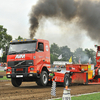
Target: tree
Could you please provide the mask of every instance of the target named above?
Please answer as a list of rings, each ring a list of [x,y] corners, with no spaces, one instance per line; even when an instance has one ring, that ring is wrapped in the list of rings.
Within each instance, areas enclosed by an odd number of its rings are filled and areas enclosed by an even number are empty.
[[[82,48],[77,48],[75,51],[73,57],[74,55],[74,61],[75,63],[79,63],[79,62],[83,64],[88,63],[89,57],[83,50]]]
[[[52,45],[51,43],[51,47],[50,50],[51,54],[58,56],[59,56],[60,52],[59,46],[57,44],[53,43]]]
[[[53,63],[53,61],[69,61],[70,57],[74,55],[73,54],[70,50],[71,49],[66,46],[60,47],[56,44],[55,43],[51,44],[50,52],[51,50],[50,54],[51,52],[50,56],[51,55],[50,59],[51,57],[51,63]],[[62,58],[60,59],[57,58],[62,54]]]
[[[60,51],[60,50],[57,44],[53,43],[52,45],[51,43],[50,52],[51,63],[54,63],[52,62],[58,60],[58,56],[61,54]]]
[[[62,46],[64,47],[60,47],[60,50],[63,58],[61,59],[64,61],[69,61],[70,57],[74,55],[73,54],[70,50],[71,49],[66,46]]]
[[[58,57],[52,54],[50,54],[51,64],[53,64],[53,61],[57,61],[58,59]]]
[[[0,50],[2,48],[4,52],[5,50],[5,46],[8,45],[9,47],[9,43],[12,39],[12,36],[7,34],[7,29],[5,27],[4,29],[2,25],[0,25]],[[6,56],[7,55],[3,54],[2,61],[6,61]]]
[[[5,27],[4,29],[2,25],[0,25],[0,50],[2,47],[4,51],[5,50],[5,46],[8,45],[10,44],[8,43],[12,40],[12,36],[7,34],[7,29]]]
[[[15,40],[19,40],[24,39],[20,36],[17,37],[19,38],[15,38]]]
[[[96,52],[92,49],[88,50],[90,49],[87,49],[83,50],[82,48],[78,48],[74,51],[76,52],[71,52],[70,48],[67,47],[69,46],[65,46],[59,47],[57,44],[53,43],[52,45],[51,43],[50,51],[51,51],[50,55],[51,61],[52,64],[54,60],[55,61],[59,61],[57,60],[64,61],[69,61],[69,60],[72,55],[72,62],[76,64],[80,62],[79,61],[81,62],[79,63],[86,64],[90,61],[88,60],[91,59],[91,63],[94,64],[96,64]],[[62,58],[60,59],[57,58],[62,54]]]
[[[87,54],[90,59],[91,57],[91,62],[92,64],[96,64],[96,52],[92,49],[88,50],[90,49],[85,49],[85,53]]]

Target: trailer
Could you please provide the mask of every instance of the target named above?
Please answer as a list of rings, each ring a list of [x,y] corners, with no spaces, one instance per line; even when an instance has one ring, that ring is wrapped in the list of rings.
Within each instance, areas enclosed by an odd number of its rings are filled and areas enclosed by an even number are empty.
[[[54,70],[52,69],[51,71],[51,67],[49,71],[52,73],[48,75],[50,76],[48,77],[52,77],[52,80],[56,80],[54,81],[57,82],[63,83],[64,86],[68,85],[66,86],[68,86],[72,83],[87,84],[100,84],[100,46],[95,46],[97,47],[96,60],[96,66],[93,65],[95,64],[66,64],[65,69],[67,70],[63,70],[63,68],[61,68]]]

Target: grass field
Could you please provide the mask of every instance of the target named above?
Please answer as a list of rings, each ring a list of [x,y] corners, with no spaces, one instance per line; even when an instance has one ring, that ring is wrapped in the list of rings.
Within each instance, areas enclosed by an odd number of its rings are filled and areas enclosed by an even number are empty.
[[[100,100],[100,93],[96,93],[94,94],[84,95],[75,97],[71,97],[71,100]],[[53,99],[56,100],[63,100],[61,99]]]
[[[11,80],[5,77],[7,76],[3,76],[3,78],[0,78],[0,80]]]
[[[0,72],[4,72],[5,71],[0,71]]]

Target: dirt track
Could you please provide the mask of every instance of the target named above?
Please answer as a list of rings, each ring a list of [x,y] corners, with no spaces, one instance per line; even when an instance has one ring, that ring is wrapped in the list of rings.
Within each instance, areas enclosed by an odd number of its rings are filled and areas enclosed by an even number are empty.
[[[2,72],[0,72],[0,76],[6,76],[6,71]]]
[[[35,82],[23,82],[21,86],[18,88],[16,88],[12,86],[10,81],[0,81],[0,100],[41,100],[50,99],[51,97],[51,86],[43,87],[37,86]],[[95,92],[100,92],[100,85],[74,85],[69,87],[71,90],[71,95],[86,93]],[[62,96],[64,87],[59,86],[59,87],[56,88],[56,94],[57,96],[55,97],[60,97]]]

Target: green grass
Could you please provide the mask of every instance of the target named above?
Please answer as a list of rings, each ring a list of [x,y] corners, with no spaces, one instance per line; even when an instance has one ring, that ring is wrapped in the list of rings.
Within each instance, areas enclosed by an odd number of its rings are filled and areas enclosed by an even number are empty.
[[[11,80],[8,78],[5,77],[7,76],[3,76],[3,78],[0,78],[0,80]]]
[[[71,100],[100,100],[100,93],[96,93],[94,94],[85,95],[74,97],[72,97]],[[57,100],[63,100],[61,99],[54,99]]]
[[[4,71],[0,71],[1,72],[6,72]]]

